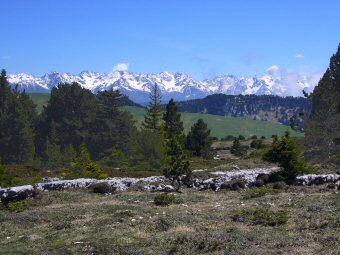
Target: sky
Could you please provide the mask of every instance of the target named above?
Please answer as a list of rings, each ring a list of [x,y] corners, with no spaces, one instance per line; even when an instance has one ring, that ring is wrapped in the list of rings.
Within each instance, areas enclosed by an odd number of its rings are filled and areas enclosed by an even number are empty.
[[[340,0],[311,1],[307,0],[263,0],[259,1],[249,0],[226,1],[222,0],[163,0],[100,0],[96,1],[82,0],[12,0],[1,2],[0,20],[2,35],[0,41],[0,68],[4,68],[10,73],[25,72],[39,76],[51,71],[67,72],[77,74],[85,70],[104,72],[115,70],[128,70],[135,72],[157,73],[166,70],[172,72],[183,71],[198,79],[212,78],[217,75],[232,74],[239,76],[248,76],[277,72],[294,75],[306,75],[312,79],[318,80],[329,64],[329,58],[337,49],[340,39]]]

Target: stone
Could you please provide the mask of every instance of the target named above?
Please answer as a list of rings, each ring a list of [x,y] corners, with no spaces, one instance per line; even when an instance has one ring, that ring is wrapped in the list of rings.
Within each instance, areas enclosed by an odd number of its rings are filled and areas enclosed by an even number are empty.
[[[3,204],[7,204],[10,202],[12,202],[22,200],[33,197],[37,194],[37,192],[32,185],[23,185],[25,186],[20,186],[8,188],[0,190],[0,195],[1,201]]]

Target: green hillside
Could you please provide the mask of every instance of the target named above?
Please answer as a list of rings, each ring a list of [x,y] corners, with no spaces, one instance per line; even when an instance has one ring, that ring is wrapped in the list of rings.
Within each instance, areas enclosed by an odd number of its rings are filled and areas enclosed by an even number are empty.
[[[30,93],[29,95],[30,97],[37,106],[37,111],[40,113],[42,110],[44,105],[46,105],[48,100],[49,100],[50,96],[50,94],[48,93]]]
[[[237,136],[241,134],[247,137],[254,135],[270,137],[273,134],[283,135],[288,128],[294,136],[303,136],[302,133],[295,132],[288,127],[279,123],[263,121],[249,119],[245,118],[241,118],[227,117],[215,115],[196,113],[182,113],[182,118],[186,132],[188,132],[193,124],[201,117],[208,125],[211,130],[211,135],[220,138],[222,138],[228,135],[232,135]],[[124,106],[123,109],[131,113],[137,121],[137,126],[140,126],[144,116],[145,109],[141,108],[128,106]]]

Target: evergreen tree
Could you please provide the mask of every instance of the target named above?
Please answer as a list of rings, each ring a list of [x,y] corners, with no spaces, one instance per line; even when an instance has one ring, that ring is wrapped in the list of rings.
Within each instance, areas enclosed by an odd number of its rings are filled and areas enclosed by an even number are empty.
[[[312,112],[307,123],[305,138],[307,144],[306,148],[306,156],[315,160],[324,160],[326,159],[335,163],[340,164],[340,83],[340,44],[337,53],[331,57],[329,67],[310,96],[312,103]]]
[[[97,156],[110,156],[113,150],[118,150],[125,154],[127,154],[131,149],[131,142],[137,131],[134,125],[134,121],[132,115],[127,112],[123,112],[118,109],[119,105],[122,100],[126,100],[127,97],[123,95],[117,90],[112,90],[108,91],[103,91],[98,93],[97,96],[100,106],[100,110],[97,116],[97,118],[91,129],[91,136],[89,146],[94,151],[100,152]]]
[[[50,167],[55,168],[62,165],[63,161],[63,157],[61,152],[61,148],[59,144],[59,140],[55,129],[55,124],[53,121],[51,124],[51,131],[46,143],[46,164]]]
[[[107,177],[107,176],[101,168],[101,167],[95,164],[92,159],[89,151],[86,147],[85,144],[81,144],[80,148],[80,152],[78,156],[74,159],[72,160],[71,165],[71,172],[68,177],[76,177],[74,178],[81,177],[90,178],[103,179]]]
[[[91,136],[91,129],[94,128],[94,121],[98,116],[98,103],[91,91],[83,88],[78,83],[73,83],[71,84],[60,84],[52,89],[50,99],[47,105],[43,110],[41,119],[41,123],[39,123],[39,135],[42,139],[38,141],[44,145],[38,145],[41,153],[45,150],[44,146],[52,131],[52,123],[55,123],[55,130],[59,140],[62,152],[68,145],[72,144],[78,149],[82,143],[88,143]]]
[[[181,115],[177,111],[177,107],[175,102],[172,98],[166,107],[166,111],[163,117],[165,130],[166,142],[166,148],[167,162],[168,166],[163,171],[165,176],[171,179],[172,183],[175,187],[178,192],[181,185],[181,176],[185,174],[188,179],[191,175],[191,171],[189,169],[189,161],[186,160],[184,150],[183,152],[184,137],[185,137],[183,132],[184,130],[182,121],[180,119]]]
[[[159,88],[157,84],[154,84],[151,89],[150,96],[150,100],[149,104],[147,108],[147,111],[144,117],[144,122],[143,120],[142,126],[146,129],[151,131],[152,132],[160,132],[162,114],[161,99],[161,94]]]
[[[185,159],[185,154],[182,147],[181,143],[178,141],[177,136],[175,136],[170,138],[167,142],[167,149],[166,154],[167,152],[167,159],[168,167],[165,168],[163,172],[166,177],[171,179],[173,187],[174,186],[177,192],[178,190],[179,192],[181,185],[181,176],[186,174],[186,178],[190,178],[191,174],[191,170],[189,168],[189,163],[190,162]]]
[[[282,170],[272,175],[272,179],[275,181],[286,181],[290,182],[294,180],[296,176],[311,172],[311,170],[306,164],[299,151],[298,150],[297,145],[293,138],[290,136],[289,132],[286,132],[285,136],[280,139],[281,140],[274,139],[273,143],[271,146],[263,156],[263,159],[271,162],[278,163]]]
[[[201,119],[200,119],[191,127],[191,131],[188,133],[186,143],[186,149],[193,151],[194,155],[198,156],[209,157],[211,156],[211,147],[212,141],[210,135],[210,131],[208,128],[206,123]]]
[[[167,105],[166,107],[166,111],[163,116],[164,124],[165,122],[165,127],[166,135],[168,139],[174,136],[182,137],[183,135],[184,130],[183,123],[181,120],[181,115],[182,114],[178,113],[177,106],[174,100],[172,98]]]
[[[12,90],[7,80],[6,71],[2,70],[0,77],[0,156],[4,162],[8,164],[15,163],[23,163],[32,162],[35,155],[35,148],[34,144],[35,136],[35,132],[34,128],[37,117],[35,110],[35,106],[26,93],[18,91],[18,89]]]
[[[230,151],[233,155],[238,156],[240,157],[245,155],[246,153],[246,149],[241,145],[240,140],[239,138],[235,138],[233,142],[233,146],[232,144]]]

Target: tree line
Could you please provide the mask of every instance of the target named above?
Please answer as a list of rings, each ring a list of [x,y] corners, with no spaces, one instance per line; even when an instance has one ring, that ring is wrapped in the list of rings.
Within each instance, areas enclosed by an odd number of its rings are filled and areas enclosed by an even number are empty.
[[[128,100],[126,96],[115,90],[101,91],[95,94],[76,83],[66,84],[60,84],[52,89],[49,101],[40,114],[36,112],[36,107],[25,91],[20,91],[16,88],[12,89],[7,79],[6,71],[2,70],[0,78],[0,154],[1,162],[5,164],[36,164],[52,168],[68,167],[76,165],[80,158],[90,163],[92,160],[106,166],[148,170],[153,169],[165,169],[169,176],[177,171],[186,172],[189,166],[184,157],[189,153],[199,156],[210,157],[209,151],[211,142],[210,132],[203,120],[199,120],[191,129],[188,135],[184,134],[183,124],[174,99],[170,101],[164,113],[161,106],[161,95],[157,85],[152,86],[149,103],[142,128],[138,130],[130,113],[119,110],[120,102]]]

